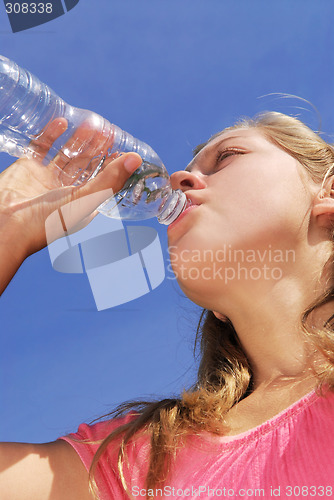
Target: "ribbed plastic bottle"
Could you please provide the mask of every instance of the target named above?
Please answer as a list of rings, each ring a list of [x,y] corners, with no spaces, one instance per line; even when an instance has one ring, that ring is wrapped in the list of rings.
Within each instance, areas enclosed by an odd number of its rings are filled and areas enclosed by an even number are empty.
[[[36,158],[36,153],[31,145],[31,141],[36,140],[48,123],[63,116],[68,122],[67,130],[55,141],[42,163],[52,162],[59,171],[59,185],[78,185],[94,177],[103,169],[106,159],[116,157],[123,152],[136,152],[142,157],[143,163],[131,176],[121,190],[102,204],[98,209],[103,214],[110,217],[134,220],[140,220],[157,217],[159,222],[167,225],[174,221],[186,207],[187,199],[181,190],[172,190],[168,173],[159,157],[151,147],[140,141],[94,112],[73,107],[66,103],[47,86],[29,72],[21,68],[14,62],[0,55],[0,150],[16,157],[25,157]],[[76,130],[83,125],[93,131],[85,140],[74,140]]]

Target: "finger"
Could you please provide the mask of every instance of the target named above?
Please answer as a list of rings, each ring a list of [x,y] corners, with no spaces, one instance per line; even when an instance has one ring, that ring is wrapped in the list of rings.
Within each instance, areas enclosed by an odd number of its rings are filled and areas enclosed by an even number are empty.
[[[108,190],[112,190],[114,194],[121,190],[128,179],[141,164],[142,160],[139,154],[131,152],[130,153],[126,153],[111,161],[96,177],[80,187],[79,186],[78,197],[86,196],[93,193],[101,193],[100,197],[95,198],[99,199],[101,203],[107,199],[103,191]]]
[[[76,174],[85,168],[87,161],[89,162],[93,157],[102,155],[106,147],[106,142],[109,136],[110,135],[104,135],[104,131],[96,130],[93,124],[84,121],[75,131],[52,161],[58,168],[64,171],[68,175],[75,177]]]
[[[57,118],[47,124],[39,135],[32,140],[30,144],[30,148],[34,151],[34,156],[40,160],[44,159],[52,145],[67,129],[67,120],[64,118]]]

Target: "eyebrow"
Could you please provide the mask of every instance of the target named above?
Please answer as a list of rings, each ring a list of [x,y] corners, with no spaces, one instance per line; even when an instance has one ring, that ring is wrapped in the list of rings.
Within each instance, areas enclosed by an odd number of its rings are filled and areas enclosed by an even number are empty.
[[[211,153],[211,150],[223,144],[231,139],[236,139],[243,138],[243,137],[239,135],[234,135],[236,136],[232,136],[225,138],[224,138],[220,141],[214,144],[216,145],[212,146],[211,146],[205,154],[205,156]],[[196,165],[197,162],[196,157],[209,145],[211,141],[209,141],[195,156],[191,162],[192,166],[192,167],[187,166],[184,171],[191,172],[193,166]]]

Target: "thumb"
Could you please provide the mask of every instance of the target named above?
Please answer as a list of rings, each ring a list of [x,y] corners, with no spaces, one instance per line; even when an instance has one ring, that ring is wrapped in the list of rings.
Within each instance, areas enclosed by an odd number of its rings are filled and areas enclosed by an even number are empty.
[[[141,157],[136,153],[127,153],[115,159],[111,159],[100,173],[93,179],[81,186],[64,188],[71,193],[66,196],[67,202],[60,207],[63,229],[68,232],[74,232],[83,227],[94,218],[96,208],[123,188],[124,184],[134,171],[141,165],[142,161]],[[55,214],[48,218],[48,242],[52,241],[58,237],[59,229],[55,223],[54,218],[58,219],[59,215]]]
[[[80,197],[95,193],[101,193],[99,204],[106,200],[109,197],[121,190],[128,179],[141,164],[142,160],[139,154],[130,152],[123,154],[115,159],[106,159],[103,170],[93,179],[92,179],[80,188],[78,195]],[[106,197],[104,191],[107,190],[112,191],[111,195]],[[96,199],[99,199],[97,195]]]

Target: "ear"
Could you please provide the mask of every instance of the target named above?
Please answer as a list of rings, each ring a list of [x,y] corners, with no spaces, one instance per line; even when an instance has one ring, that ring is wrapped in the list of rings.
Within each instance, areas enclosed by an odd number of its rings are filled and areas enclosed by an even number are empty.
[[[322,188],[317,195],[314,201],[312,213],[317,219],[318,224],[322,227],[329,229],[334,229],[334,175],[327,179]]]
[[[226,322],[228,318],[224,315],[216,311],[212,311],[216,318],[224,322]]]

